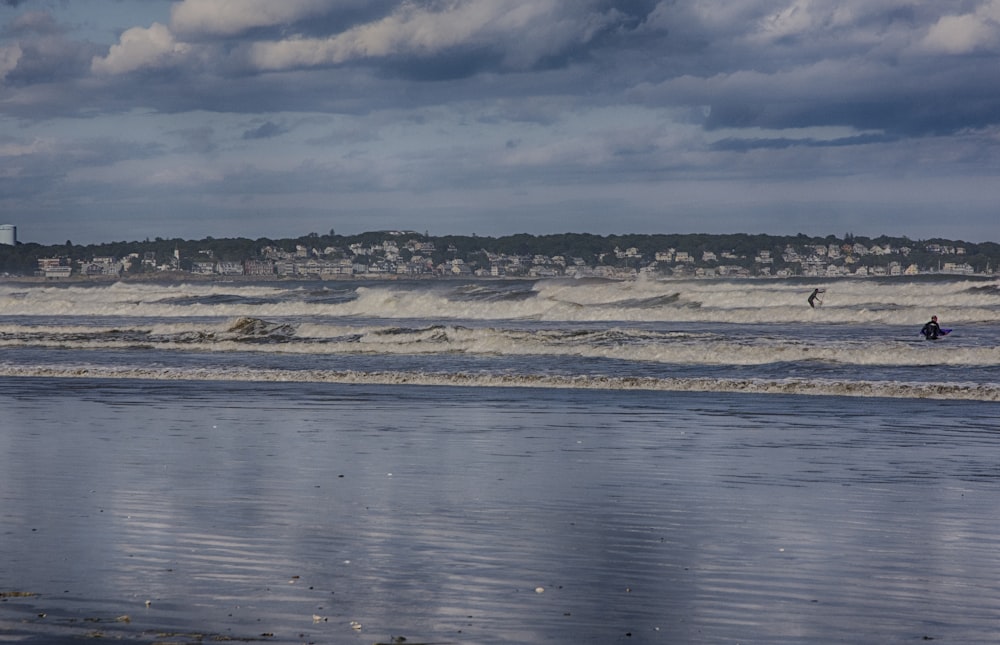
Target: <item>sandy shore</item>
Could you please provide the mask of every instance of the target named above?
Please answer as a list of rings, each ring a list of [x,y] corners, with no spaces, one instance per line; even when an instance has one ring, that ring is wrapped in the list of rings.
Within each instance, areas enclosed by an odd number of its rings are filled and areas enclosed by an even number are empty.
[[[0,378],[3,559],[0,563],[0,629],[8,642],[56,644],[116,640],[131,642],[403,643],[632,643],[990,642],[1000,612],[1000,492],[994,404],[897,400],[852,400],[770,395],[578,391],[322,384],[276,384],[34,379]]]

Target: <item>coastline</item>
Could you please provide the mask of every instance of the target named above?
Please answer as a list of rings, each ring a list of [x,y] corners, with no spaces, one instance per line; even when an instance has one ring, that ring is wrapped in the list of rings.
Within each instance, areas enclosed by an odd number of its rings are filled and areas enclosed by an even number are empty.
[[[297,282],[404,281],[415,281],[420,282],[437,281],[488,280],[536,281],[540,278],[522,277],[502,277],[411,275],[388,274],[384,275],[369,274],[313,276],[261,275],[206,275],[184,272],[164,272],[116,276],[98,275],[94,276],[72,275],[68,277],[20,276],[0,276],[0,283],[17,284],[105,284],[121,282],[128,283],[181,283],[274,282],[293,283]]]
[[[849,397],[863,399],[912,399],[1000,403],[1000,386],[992,384],[960,383],[939,384],[868,380],[743,378],[716,378],[700,377],[678,378],[537,375],[531,376],[515,376],[500,374],[485,374],[323,370],[256,369],[251,372],[218,367],[198,369],[90,366],[56,367],[0,366],[0,378],[29,379],[133,381],[273,384],[278,383],[382,386],[441,387],[483,390],[488,389],[519,389],[621,392],[704,393],[743,395],[826,397]]]

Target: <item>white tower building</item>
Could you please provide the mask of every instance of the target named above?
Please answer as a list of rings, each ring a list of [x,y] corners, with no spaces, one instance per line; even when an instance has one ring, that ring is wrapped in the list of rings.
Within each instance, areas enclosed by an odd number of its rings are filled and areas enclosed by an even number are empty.
[[[16,226],[8,224],[0,225],[0,244],[9,245],[16,245]]]

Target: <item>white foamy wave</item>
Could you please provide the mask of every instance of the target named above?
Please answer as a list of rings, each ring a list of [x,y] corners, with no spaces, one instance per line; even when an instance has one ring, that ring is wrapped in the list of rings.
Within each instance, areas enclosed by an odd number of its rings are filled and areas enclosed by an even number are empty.
[[[414,327],[306,323],[296,325],[246,317],[213,323],[160,323],[147,327],[22,326],[0,325],[0,347],[57,347],[69,349],[123,349],[145,347],[163,350],[316,355],[358,354],[508,356],[607,359],[631,362],[688,365],[761,365],[808,362],[865,366],[915,366],[928,365],[991,366],[1000,364],[1000,346],[961,346],[948,341],[940,343],[836,337],[806,342],[793,338],[754,335],[738,336],[705,332],[694,333],[622,327],[591,329],[531,329],[437,325]]]
[[[632,282],[588,282],[581,284],[563,280],[541,281],[534,287],[540,301],[570,305],[570,320],[578,320],[583,311],[595,320],[612,320],[751,323],[802,322],[852,323],[860,321],[897,325],[921,325],[931,312],[945,314],[951,322],[995,321],[1000,317],[1000,287],[993,281],[962,280],[937,282],[900,280],[891,282],[859,279],[843,279],[812,284],[774,280],[767,281],[687,280],[639,280]],[[805,301],[813,288],[825,288],[822,305],[811,309]]]
[[[0,312],[6,316],[55,317],[93,316],[128,319],[143,318],[241,317],[251,315],[309,315],[323,312],[321,308],[302,299],[303,290],[299,287],[263,286],[240,283],[172,284],[116,282],[108,285],[53,287],[18,287],[0,285]]]
[[[851,324],[859,321],[891,325],[920,325],[934,312],[944,316],[949,324],[1000,321],[1000,289],[994,281],[971,280],[927,281],[845,279],[807,284],[775,280],[640,280],[629,282],[566,280],[549,280],[532,283],[485,281],[473,284],[448,282],[374,283],[359,286],[341,285],[338,292],[324,288],[308,290],[299,285],[230,283],[164,285],[152,283],[115,283],[108,286],[64,287],[0,285],[0,312],[7,316],[65,317],[78,316],[106,316],[124,319],[143,318],[352,318],[598,322],[653,322],[761,324],[786,323],[816,323]],[[805,301],[813,286],[826,288],[823,305],[812,310]]]
[[[185,381],[299,383],[322,383],[468,387],[517,387],[604,390],[634,390],[676,392],[704,392],[865,397],[1000,401],[1000,385],[969,383],[932,384],[882,381],[847,381],[820,379],[765,379],[647,378],[639,377],[523,375],[448,373],[339,371],[305,370],[113,367],[86,365],[51,367],[12,366],[0,364],[0,376],[21,378],[106,379],[131,379]]]

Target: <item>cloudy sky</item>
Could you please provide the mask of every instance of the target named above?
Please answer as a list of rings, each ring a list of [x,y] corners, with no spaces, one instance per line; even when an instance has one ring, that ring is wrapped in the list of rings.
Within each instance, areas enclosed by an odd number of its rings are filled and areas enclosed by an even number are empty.
[[[16,224],[20,241],[85,243],[165,237],[293,237],[311,233],[406,229],[443,234],[727,232],[826,235],[900,235],[1000,242],[1000,0],[0,0],[0,223]]]

